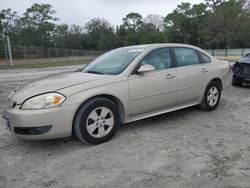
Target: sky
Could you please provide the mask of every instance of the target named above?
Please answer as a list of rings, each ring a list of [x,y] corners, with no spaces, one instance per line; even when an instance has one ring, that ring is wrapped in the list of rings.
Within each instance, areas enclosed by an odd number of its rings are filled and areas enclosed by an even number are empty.
[[[176,6],[182,2],[189,2],[192,4],[196,4],[204,1],[202,0],[0,0],[0,10],[10,8],[14,11],[16,11],[20,14],[24,13],[26,9],[30,7],[33,3],[47,3],[52,5],[57,12],[56,17],[60,19],[57,23],[62,23],[82,25],[82,26],[87,22],[93,18],[105,18],[114,26],[122,24],[122,18],[126,16],[129,12],[138,12],[144,17],[150,14],[157,14],[165,16],[169,13],[176,8]]]

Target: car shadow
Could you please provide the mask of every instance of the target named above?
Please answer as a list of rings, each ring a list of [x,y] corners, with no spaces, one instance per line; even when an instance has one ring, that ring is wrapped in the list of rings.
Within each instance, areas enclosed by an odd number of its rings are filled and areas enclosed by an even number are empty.
[[[152,117],[137,121],[121,125],[117,133],[114,138],[107,142],[94,147],[112,146],[116,139],[120,140],[124,136],[127,134],[133,133],[133,131],[138,131],[141,129],[149,128],[152,129],[176,129],[183,125],[178,121],[183,121],[183,119],[188,119],[203,113],[208,113],[201,110],[194,106],[176,111]],[[55,152],[66,151],[64,152],[79,150],[88,149],[95,145],[90,145],[82,142],[76,138],[73,134],[71,137],[67,138],[56,139],[39,141],[34,141],[24,140],[20,138],[16,138],[15,141],[18,141],[21,147],[28,147],[30,151],[31,149],[40,150],[51,152]]]
[[[205,112],[201,110],[197,108],[199,107],[193,106],[195,107],[191,107],[175,111],[159,115],[151,117],[137,121],[126,124],[121,126],[122,131],[127,131],[125,130],[129,127],[138,128],[151,126],[153,124],[159,128],[159,127],[163,127],[171,129],[174,128],[178,128],[178,125],[175,125],[176,127],[169,126],[168,122],[172,122],[171,123],[175,121],[182,120],[185,118],[189,119],[188,118],[195,112],[197,113],[201,112]]]

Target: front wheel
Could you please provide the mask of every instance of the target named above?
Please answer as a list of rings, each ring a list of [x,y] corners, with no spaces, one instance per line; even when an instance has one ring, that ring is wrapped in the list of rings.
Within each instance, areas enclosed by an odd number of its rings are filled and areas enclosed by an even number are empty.
[[[213,81],[209,83],[205,91],[202,102],[200,105],[200,108],[207,111],[211,111],[216,109],[219,104],[221,96],[221,87],[219,83],[214,81]]]
[[[112,138],[119,126],[120,122],[119,112],[116,105],[111,101],[107,99],[103,98],[95,98],[82,105],[76,114],[74,121],[73,127],[75,135],[82,141],[91,144],[100,144],[105,142]]]

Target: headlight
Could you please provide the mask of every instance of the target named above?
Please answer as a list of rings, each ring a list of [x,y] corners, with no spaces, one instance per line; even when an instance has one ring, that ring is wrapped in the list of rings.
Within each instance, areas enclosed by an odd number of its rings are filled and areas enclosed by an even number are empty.
[[[42,94],[31,98],[27,100],[22,104],[21,109],[27,110],[44,109],[56,107],[60,106],[65,100],[66,98],[62,95],[58,93],[45,93],[47,94]]]

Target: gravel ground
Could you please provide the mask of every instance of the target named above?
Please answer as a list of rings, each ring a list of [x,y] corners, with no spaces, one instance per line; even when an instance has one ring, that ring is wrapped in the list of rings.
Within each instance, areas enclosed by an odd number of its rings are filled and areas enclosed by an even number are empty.
[[[232,87],[224,92],[220,106],[214,112],[204,112],[194,107],[132,123],[121,127],[115,137],[109,142],[96,146],[90,146],[80,143],[76,138],[70,138],[47,141],[26,141],[13,136],[4,125],[4,121],[0,116],[0,187],[99,187],[188,187],[220,187],[241,188],[250,187],[250,88]],[[12,89],[34,78],[58,72],[76,69],[76,67],[59,68],[0,71],[0,113],[8,106],[7,97]]]

